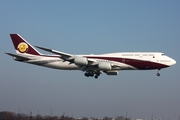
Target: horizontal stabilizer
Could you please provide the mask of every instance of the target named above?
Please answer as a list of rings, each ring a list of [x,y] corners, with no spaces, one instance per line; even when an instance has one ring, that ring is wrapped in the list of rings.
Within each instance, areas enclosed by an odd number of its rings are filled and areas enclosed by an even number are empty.
[[[32,60],[29,58],[21,55],[9,53],[5,53],[13,57],[15,57],[16,60]]]

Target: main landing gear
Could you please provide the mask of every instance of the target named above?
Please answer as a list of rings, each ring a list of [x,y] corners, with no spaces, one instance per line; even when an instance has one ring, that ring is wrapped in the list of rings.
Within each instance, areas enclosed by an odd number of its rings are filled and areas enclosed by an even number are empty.
[[[156,75],[159,77],[160,75],[160,69],[158,69],[158,71]]]
[[[100,73],[99,72],[91,71],[86,71],[84,75],[87,77],[93,77],[97,79],[100,75]]]

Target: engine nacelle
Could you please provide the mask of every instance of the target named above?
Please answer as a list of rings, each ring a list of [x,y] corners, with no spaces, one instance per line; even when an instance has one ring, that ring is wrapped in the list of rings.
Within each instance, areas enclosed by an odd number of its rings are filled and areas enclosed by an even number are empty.
[[[86,66],[88,63],[88,59],[84,57],[75,57],[74,59],[74,63],[77,65],[82,65]]]
[[[111,64],[106,62],[101,62],[98,64],[98,68],[101,70],[111,70]]]
[[[104,72],[108,75],[118,75],[118,71],[114,70],[109,70],[111,71],[106,71]]]

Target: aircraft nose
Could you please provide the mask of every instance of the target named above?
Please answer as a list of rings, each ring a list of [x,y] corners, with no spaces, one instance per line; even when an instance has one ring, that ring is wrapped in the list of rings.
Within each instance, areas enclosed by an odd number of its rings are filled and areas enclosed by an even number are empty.
[[[171,61],[172,65],[175,65],[176,63],[176,62],[173,58]]]

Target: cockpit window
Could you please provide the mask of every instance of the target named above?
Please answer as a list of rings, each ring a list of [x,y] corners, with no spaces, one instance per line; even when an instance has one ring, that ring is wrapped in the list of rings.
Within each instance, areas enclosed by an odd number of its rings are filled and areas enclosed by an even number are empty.
[[[160,55],[165,56],[164,52],[163,54]]]

